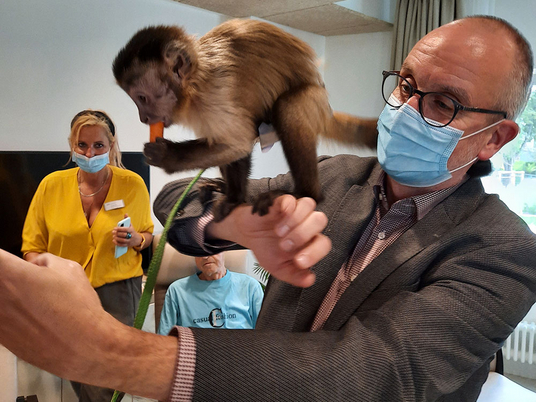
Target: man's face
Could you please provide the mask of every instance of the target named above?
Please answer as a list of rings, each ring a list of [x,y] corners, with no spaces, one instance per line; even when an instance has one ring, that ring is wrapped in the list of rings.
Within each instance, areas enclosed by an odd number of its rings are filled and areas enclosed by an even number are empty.
[[[515,59],[514,49],[502,30],[490,30],[482,27],[481,22],[473,20],[465,20],[460,23],[449,24],[433,31],[418,42],[407,57],[401,69],[401,74],[417,89],[427,92],[438,92],[446,94],[465,106],[497,110],[497,95],[505,85]],[[496,126],[458,143],[446,166],[451,170],[463,165],[477,156],[490,139],[497,128]],[[501,115],[490,115],[472,112],[460,111],[449,125],[464,131],[464,137],[501,119]],[[418,97],[414,96],[408,103],[418,111]],[[463,169],[457,174],[462,174],[468,169]]]
[[[224,260],[223,253],[222,253],[207,257],[195,257],[196,267],[203,273],[205,277],[209,278],[217,274],[225,274],[226,269],[224,265]]]

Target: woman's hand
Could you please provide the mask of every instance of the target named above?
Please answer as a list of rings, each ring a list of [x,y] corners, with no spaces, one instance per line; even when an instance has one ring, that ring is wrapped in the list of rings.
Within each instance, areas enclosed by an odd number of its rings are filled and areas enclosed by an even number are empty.
[[[230,215],[220,222],[211,222],[207,228],[207,236],[222,239],[233,241],[253,251],[260,265],[276,278],[296,286],[305,287],[311,286],[314,282],[316,276],[308,269],[328,254],[331,248],[331,240],[321,233],[326,226],[328,221],[326,215],[321,212],[315,211],[316,203],[312,198],[303,198],[297,199],[290,195],[284,195],[275,199],[267,215],[261,216],[251,213],[252,207],[246,205],[235,208]]]
[[[141,245],[144,241],[143,236],[139,233],[130,225],[129,227],[122,227],[116,226],[112,231],[112,239],[113,243],[117,246],[126,247],[137,247]],[[128,218],[128,213],[123,216]]]

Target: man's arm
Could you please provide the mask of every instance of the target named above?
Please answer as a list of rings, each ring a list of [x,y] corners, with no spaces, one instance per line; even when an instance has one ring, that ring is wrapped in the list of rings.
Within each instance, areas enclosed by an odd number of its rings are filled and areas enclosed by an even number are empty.
[[[161,400],[168,398],[174,373],[177,351],[177,339],[139,331],[122,324],[103,310],[97,296],[79,264],[48,254],[42,254],[36,259],[37,267],[0,249],[0,305],[0,343],[24,360],[63,378],[121,390],[133,394]]]

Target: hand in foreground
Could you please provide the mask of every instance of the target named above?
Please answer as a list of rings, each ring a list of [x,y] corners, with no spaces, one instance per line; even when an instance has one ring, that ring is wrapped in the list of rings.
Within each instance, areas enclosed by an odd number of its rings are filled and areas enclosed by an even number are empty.
[[[70,356],[76,356],[76,345],[69,342],[78,330],[77,323],[80,319],[97,319],[92,316],[88,317],[88,312],[102,311],[99,299],[89,282],[80,265],[72,261],[63,259],[47,253],[40,254],[33,260],[34,264],[22,260],[0,249],[0,270],[1,274],[0,287],[0,342],[18,356],[31,363],[40,366],[43,361],[67,351],[72,352]],[[67,316],[71,320],[63,320]]]
[[[321,212],[315,211],[316,203],[312,198],[303,198],[297,199],[290,195],[284,195],[275,199],[267,215],[261,216],[251,213],[252,207],[245,205],[236,208],[223,221],[210,223],[207,228],[207,236],[233,241],[253,251],[260,265],[278,279],[299,287],[309,287],[315,282],[315,275],[309,269],[329,253],[332,241],[320,232],[326,227],[328,221],[326,215]]]
[[[0,249],[0,343],[19,357],[36,366],[61,377],[103,387],[120,389],[129,393],[159,400],[167,399],[172,381],[177,351],[177,340],[172,337],[157,335],[137,330],[122,324],[103,310],[97,295],[79,264],[47,253],[40,254],[32,264]]]

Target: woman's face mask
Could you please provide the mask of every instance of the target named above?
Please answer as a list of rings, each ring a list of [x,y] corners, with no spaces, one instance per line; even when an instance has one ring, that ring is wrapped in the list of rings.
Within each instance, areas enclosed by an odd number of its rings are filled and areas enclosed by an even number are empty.
[[[452,177],[451,173],[463,168],[476,161],[478,157],[452,170],[448,170],[447,163],[458,142],[484,131],[500,123],[503,119],[484,128],[462,138],[464,131],[450,126],[438,127],[431,126],[424,121],[417,110],[406,103],[397,109],[387,104],[381,114],[378,121],[378,160],[383,169],[392,179],[401,184],[413,187],[430,187],[444,182]],[[394,104],[399,102],[392,95],[388,102]]]
[[[95,173],[103,169],[109,162],[109,152],[100,155],[96,155],[90,158],[86,157],[85,155],[79,154],[74,151],[72,153],[72,159],[80,168],[82,170],[89,173]]]

